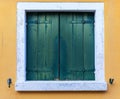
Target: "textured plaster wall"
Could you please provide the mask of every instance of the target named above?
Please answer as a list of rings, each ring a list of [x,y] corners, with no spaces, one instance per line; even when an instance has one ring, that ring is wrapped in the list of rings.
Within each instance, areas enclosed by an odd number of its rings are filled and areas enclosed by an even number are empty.
[[[76,99],[119,99],[120,97],[120,1],[118,0],[0,0],[0,99],[49,99]],[[105,44],[105,78],[107,82],[108,84],[108,90],[105,92],[17,92],[15,91],[16,71],[16,3],[19,2],[24,2],[26,1],[30,1],[30,2],[34,1],[39,2],[104,2],[105,6],[104,10],[105,10],[104,18],[105,18]],[[11,77],[13,82],[10,89],[7,85],[7,80],[10,76]],[[110,81],[108,81],[110,77],[114,77],[115,81],[113,85],[110,85],[108,82]]]

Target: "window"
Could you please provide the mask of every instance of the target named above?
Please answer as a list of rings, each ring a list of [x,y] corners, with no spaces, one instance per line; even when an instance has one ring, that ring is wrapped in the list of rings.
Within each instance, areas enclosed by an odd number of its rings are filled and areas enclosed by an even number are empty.
[[[67,13],[69,12],[59,13],[52,13],[48,12],[44,13],[38,12],[40,13],[33,12],[29,12],[31,13],[27,13],[27,52],[26,50],[27,55],[26,60],[27,63],[26,68],[27,68],[26,72],[27,76],[26,75],[26,80],[78,80],[93,80],[95,79],[94,72],[94,13],[88,12],[85,13],[81,12]]]
[[[17,66],[17,75],[16,90],[19,91],[63,91],[61,90],[68,91],[91,91],[89,90],[95,91],[99,90],[104,92],[107,88],[106,82],[104,80],[104,31],[103,26],[104,28],[103,16],[104,18],[103,9],[103,3],[18,3],[17,8]]]

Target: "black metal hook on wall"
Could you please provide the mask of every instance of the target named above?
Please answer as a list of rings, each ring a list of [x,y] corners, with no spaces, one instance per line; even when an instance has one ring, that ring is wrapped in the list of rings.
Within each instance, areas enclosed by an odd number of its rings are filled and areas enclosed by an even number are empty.
[[[12,79],[10,78],[8,78],[7,82],[9,89],[12,83]]]
[[[110,78],[109,81],[110,84],[112,85],[114,82],[114,78]]]

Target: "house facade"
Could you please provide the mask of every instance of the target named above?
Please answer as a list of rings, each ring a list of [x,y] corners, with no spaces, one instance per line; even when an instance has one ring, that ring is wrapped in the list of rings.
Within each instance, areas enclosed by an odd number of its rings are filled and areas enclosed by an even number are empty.
[[[120,54],[119,35],[120,27],[119,23],[120,9],[119,10],[120,2],[117,0],[87,0],[65,1],[35,0],[37,1],[29,0],[1,0],[0,3],[0,43],[0,77],[1,91],[0,99],[24,99],[33,98],[37,99],[42,98],[46,99],[49,98],[53,99],[58,98],[75,98],[77,99],[82,98],[86,99],[90,97],[90,98],[95,99],[113,99],[111,98],[119,99],[119,94],[120,90],[119,86],[120,80],[119,76]]]

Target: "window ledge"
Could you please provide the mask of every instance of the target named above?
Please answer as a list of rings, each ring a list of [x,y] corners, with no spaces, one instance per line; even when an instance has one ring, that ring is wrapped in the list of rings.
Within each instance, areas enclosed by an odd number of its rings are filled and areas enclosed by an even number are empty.
[[[28,81],[24,82],[17,82],[16,85],[16,91],[106,91],[107,89],[107,83],[103,81],[102,82],[100,81],[101,82],[95,81]]]

